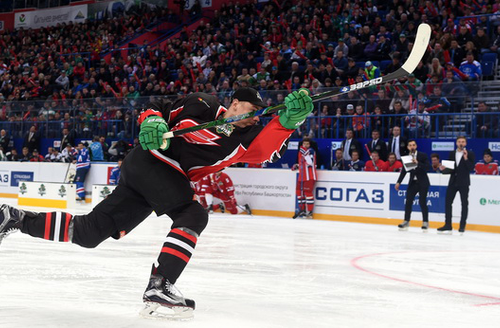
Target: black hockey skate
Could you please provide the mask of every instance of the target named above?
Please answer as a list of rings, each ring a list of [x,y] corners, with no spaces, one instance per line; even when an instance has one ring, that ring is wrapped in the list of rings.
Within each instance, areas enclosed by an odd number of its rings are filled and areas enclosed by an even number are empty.
[[[177,288],[162,276],[156,273],[156,270],[153,266],[153,271],[148,285],[143,295],[143,301],[145,304],[145,308],[140,313],[143,317],[157,319],[180,320],[187,320],[193,318],[193,311],[195,308],[195,304],[194,300],[184,298],[183,296]]]
[[[225,213],[225,210],[224,203],[220,203],[219,206],[221,213]]]
[[[298,212],[297,210],[292,218],[294,219],[299,218],[305,215],[305,211],[301,210],[303,211],[300,210]]]
[[[422,228],[421,226],[422,232],[427,233],[428,231],[429,223],[427,221],[423,221],[422,224]]]
[[[398,225],[399,231],[407,231],[410,225],[410,221],[406,221],[406,220],[404,221],[400,224]]]
[[[245,211],[248,215],[252,215],[252,212],[248,204],[246,204],[244,205]]]
[[[8,205],[5,204],[0,206],[0,245],[4,238],[8,235],[21,229],[22,225],[22,220],[24,217],[24,212]]]

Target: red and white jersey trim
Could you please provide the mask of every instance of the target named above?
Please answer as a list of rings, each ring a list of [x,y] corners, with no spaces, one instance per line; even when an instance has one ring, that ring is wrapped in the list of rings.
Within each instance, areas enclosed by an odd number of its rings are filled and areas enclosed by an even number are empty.
[[[180,136],[188,142],[193,144],[197,144],[215,146],[219,146],[215,141],[221,138],[221,137],[214,133],[206,129],[196,131],[187,133]],[[197,122],[191,119],[184,119],[177,123],[171,130],[174,131],[185,128],[199,125]]]
[[[157,150],[150,150],[150,153],[157,158],[164,162],[168,164],[180,172],[184,175],[186,175],[186,174],[182,169],[179,162],[176,161],[162,154]]]
[[[248,150],[241,144],[232,151],[229,155],[222,159],[209,166],[199,166],[191,167],[188,171],[188,176],[194,181],[199,180],[210,173],[213,173],[219,170],[215,168],[221,167],[220,169],[224,168],[235,162],[233,159],[235,158],[239,158]]]
[[[220,105],[216,113],[215,118],[216,120],[220,115],[220,114],[227,111],[228,110],[224,107]]]
[[[167,121],[169,122],[173,121],[176,117],[184,108],[184,106],[180,106],[182,107],[179,107],[170,111],[169,113],[169,117]]]

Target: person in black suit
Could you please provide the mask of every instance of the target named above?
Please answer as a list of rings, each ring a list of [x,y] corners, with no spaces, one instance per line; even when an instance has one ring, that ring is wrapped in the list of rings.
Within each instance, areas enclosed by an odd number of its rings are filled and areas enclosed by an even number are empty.
[[[2,129],[0,132],[0,147],[2,147],[4,151],[4,152],[8,152],[10,148],[9,149],[10,138],[7,134],[6,130]]]
[[[362,155],[362,146],[360,142],[356,139],[354,139],[354,133],[352,129],[348,128],[346,131],[346,137],[347,138],[342,141],[341,146],[343,152],[343,156],[344,160],[349,161],[351,160],[351,156],[353,151],[356,150],[361,157]]]
[[[62,134],[61,141],[59,151],[61,152],[66,148],[68,144],[72,145],[76,144],[74,142],[74,138],[70,132],[69,129],[65,128],[62,130]]]
[[[392,130],[392,135],[393,135],[389,140],[388,146],[389,148],[389,152],[395,153],[397,160],[401,160],[401,157],[404,156],[408,155],[408,150],[407,145],[408,143],[407,138],[401,135],[401,128],[398,126],[394,126]]]
[[[39,134],[36,130],[36,126],[31,126],[29,131],[25,134],[24,140],[23,147],[27,147],[29,152],[31,153],[35,149],[39,149],[40,147],[40,138]]]
[[[417,152],[417,144],[415,140],[410,140],[408,143],[409,154],[413,157],[413,163],[417,165],[415,168],[410,170],[410,176],[406,194],[405,215],[403,223],[398,225],[399,229],[403,231],[409,228],[413,202],[417,193],[419,194],[419,203],[423,217],[422,228],[423,233],[428,231],[428,218],[427,195],[430,186],[430,182],[427,173],[429,169],[429,163],[427,154],[422,152]],[[396,183],[395,188],[398,192],[399,191],[401,183],[408,172],[404,166]]]
[[[372,139],[368,144],[368,148],[371,154],[373,151],[377,151],[379,154],[380,159],[384,161],[387,161],[388,157],[388,153],[387,146],[385,142],[385,141],[380,138],[380,132],[377,130],[373,130],[372,133]]]
[[[457,149],[449,153],[449,160],[455,162],[454,169],[447,169],[442,164],[440,168],[443,174],[451,174],[446,194],[445,207],[445,225],[442,227],[437,229],[439,233],[447,233],[451,234],[452,230],[452,205],[457,192],[461,193],[460,194],[462,206],[461,217],[459,228],[459,233],[464,233],[468,214],[468,199],[470,183],[470,172],[474,169],[475,163],[475,156],[473,152],[466,149],[467,141],[464,136],[459,136],[456,141]]]

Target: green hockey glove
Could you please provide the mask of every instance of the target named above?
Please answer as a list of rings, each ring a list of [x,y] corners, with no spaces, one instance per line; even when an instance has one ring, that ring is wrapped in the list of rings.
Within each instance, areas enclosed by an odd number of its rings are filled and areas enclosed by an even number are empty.
[[[307,116],[311,113],[314,107],[308,90],[303,88],[298,91],[295,91],[289,94],[285,99],[285,103],[286,109],[280,110],[278,114],[279,114],[279,120],[282,126],[288,129],[295,129],[299,127],[305,120]]]
[[[160,148],[164,142],[163,134],[169,131],[168,126],[163,118],[159,116],[150,116],[145,119],[140,126],[139,141],[141,145],[144,150],[155,150]],[[166,147],[162,148],[164,150],[168,148],[170,144],[170,139],[166,139]]]

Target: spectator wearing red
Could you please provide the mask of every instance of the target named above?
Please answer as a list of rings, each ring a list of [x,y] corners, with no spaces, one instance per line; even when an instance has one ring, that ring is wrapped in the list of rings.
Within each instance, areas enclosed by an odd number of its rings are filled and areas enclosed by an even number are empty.
[[[364,107],[361,105],[357,105],[356,108],[356,113],[352,119],[352,122],[353,130],[358,138],[360,137],[364,137],[364,132],[365,132],[367,128],[369,128],[371,122],[370,118],[368,114],[364,112]]]

